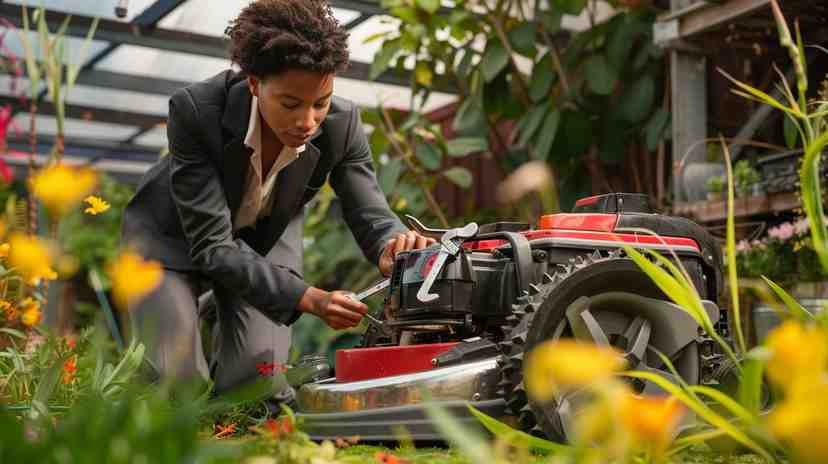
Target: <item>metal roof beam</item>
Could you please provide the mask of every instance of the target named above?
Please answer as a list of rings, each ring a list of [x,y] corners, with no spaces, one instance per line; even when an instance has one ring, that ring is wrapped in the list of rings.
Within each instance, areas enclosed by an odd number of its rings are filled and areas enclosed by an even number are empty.
[[[65,104],[65,117],[82,120],[141,127],[153,127],[166,122],[166,116],[111,109],[100,108],[74,104]],[[43,101],[38,104],[38,114],[51,116],[55,115],[55,108],[52,102]],[[10,104],[15,106],[19,105],[19,100],[16,96],[0,95],[0,105]],[[25,107],[20,109],[25,111]]]
[[[94,38],[100,40],[152,48],[168,51],[186,53],[227,59],[228,40],[223,37],[214,36],[161,28],[144,28],[133,24],[101,19]],[[411,72],[390,69],[375,79],[376,82],[409,87],[411,80]],[[72,15],[72,19],[67,29],[67,35],[84,38],[93,18],[80,15]],[[338,75],[345,78],[369,81],[370,63],[352,62],[352,68]],[[0,16],[6,17],[18,27],[22,26],[21,8],[17,5],[0,3]],[[46,9],[46,20],[54,30],[68,14]],[[446,79],[436,75],[434,90],[444,92],[455,93],[457,88]]]
[[[174,11],[178,7],[188,0],[158,0],[148,7],[130,22],[134,24],[145,27],[154,27],[165,17]]]

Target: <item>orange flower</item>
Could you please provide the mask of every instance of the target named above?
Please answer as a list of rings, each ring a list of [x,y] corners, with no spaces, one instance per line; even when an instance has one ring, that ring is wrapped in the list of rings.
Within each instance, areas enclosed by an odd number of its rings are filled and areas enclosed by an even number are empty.
[[[391,453],[381,452],[375,452],[374,458],[380,463],[385,464],[406,464],[409,462],[400,458]]]
[[[18,310],[9,302],[4,300],[0,300],[0,311],[4,314],[7,321],[10,322],[15,321],[20,315]]]
[[[225,427],[218,424],[215,425],[217,431],[214,435],[214,438],[219,439],[225,438],[230,435],[234,434],[237,431],[235,423],[231,423]]]
[[[289,417],[283,417],[279,419],[269,419],[265,424],[273,439],[277,440],[286,435],[296,431]]]
[[[0,258],[5,258],[9,255],[10,249],[10,247],[9,243],[4,243],[0,244]]]
[[[685,412],[683,405],[674,397],[661,397],[625,395],[620,398],[620,409],[621,421],[636,443],[642,446],[650,447],[654,452],[659,454],[665,450],[675,435],[676,430]]]
[[[40,310],[40,302],[37,301],[31,298],[27,298],[20,303],[22,310],[21,322],[26,326],[32,327],[39,323],[42,319],[42,314]]]
[[[62,380],[64,384],[71,384],[76,378],[77,365],[76,367],[77,359],[77,355],[73,355],[68,359],[64,362],[63,369],[63,375]]]

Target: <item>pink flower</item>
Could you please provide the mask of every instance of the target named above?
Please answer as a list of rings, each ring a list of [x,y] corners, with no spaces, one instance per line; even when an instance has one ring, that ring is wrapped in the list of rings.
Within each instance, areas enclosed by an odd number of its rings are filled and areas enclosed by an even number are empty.
[[[808,233],[809,229],[809,221],[807,217],[803,217],[795,221],[793,225],[794,230],[797,235],[803,235]]]
[[[771,228],[768,232],[768,236],[776,239],[782,241],[786,241],[791,238],[794,234],[795,230],[793,225],[789,222],[785,222],[777,227]]]
[[[746,240],[742,240],[737,243],[736,248],[737,252],[745,252],[750,251],[751,247],[750,243]]]

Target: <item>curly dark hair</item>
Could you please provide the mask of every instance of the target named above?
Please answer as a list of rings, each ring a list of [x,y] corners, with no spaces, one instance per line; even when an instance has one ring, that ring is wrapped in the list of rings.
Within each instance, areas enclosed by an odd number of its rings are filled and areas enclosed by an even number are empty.
[[[256,0],[243,9],[237,18],[231,21],[225,32],[230,38],[231,59],[246,73],[262,79],[276,75],[289,69],[298,69],[326,73],[342,72],[348,68],[348,34],[334,16],[332,10],[325,0]]]

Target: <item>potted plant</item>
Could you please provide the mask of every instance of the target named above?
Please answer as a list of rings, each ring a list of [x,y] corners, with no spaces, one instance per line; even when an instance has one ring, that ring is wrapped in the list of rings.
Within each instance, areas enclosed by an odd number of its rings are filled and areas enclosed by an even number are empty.
[[[737,196],[742,198],[750,196],[758,196],[762,194],[761,183],[761,178],[759,172],[749,164],[748,160],[741,160],[735,163],[733,172],[735,192]]]
[[[721,201],[723,198],[723,194],[726,183],[726,178],[723,176],[714,176],[707,179],[706,184],[708,189],[707,196],[708,201]]]

